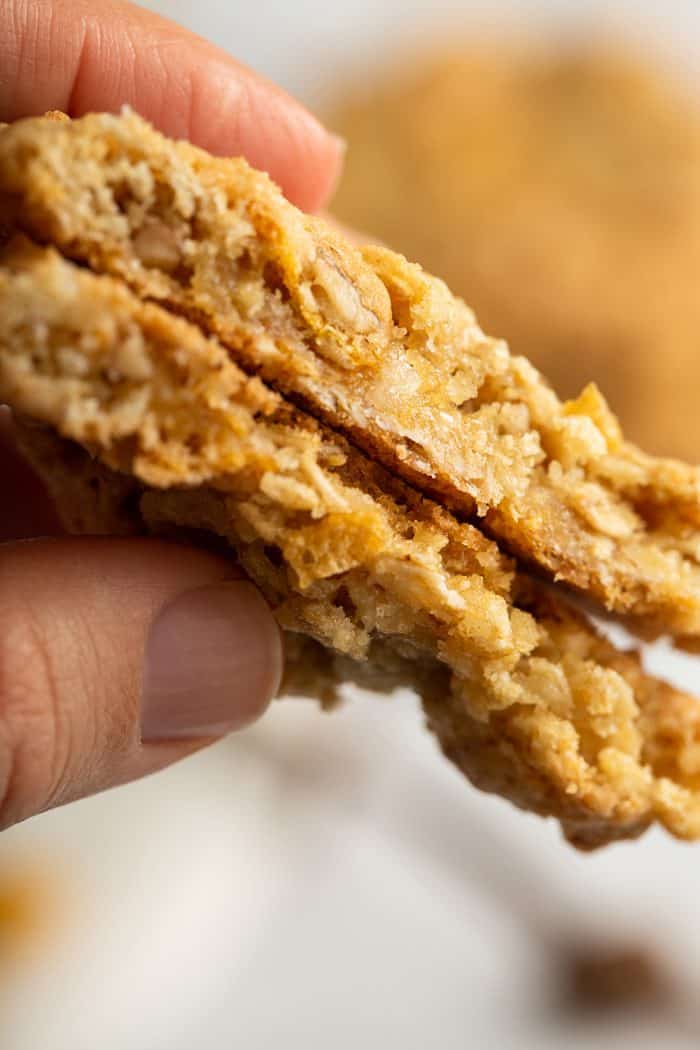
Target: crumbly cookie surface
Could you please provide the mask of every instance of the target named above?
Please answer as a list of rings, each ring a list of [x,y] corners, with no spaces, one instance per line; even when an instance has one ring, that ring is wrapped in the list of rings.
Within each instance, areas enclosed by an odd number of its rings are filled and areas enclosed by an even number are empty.
[[[331,697],[336,679],[363,675],[386,686],[397,681],[416,685],[443,750],[475,783],[536,812],[557,817],[572,841],[587,848],[640,833],[656,819],[682,838],[700,835],[700,752],[696,741],[700,704],[641,673],[636,657],[618,653],[555,593],[519,572],[491,540],[401,482],[342,439],[239,370],[222,345],[188,322],[134,295],[123,282],[96,276],[47,250],[16,242],[4,250],[0,267],[0,397],[34,422],[23,429],[25,447],[52,487],[74,530],[147,531],[225,542],[265,593],[283,627],[336,653],[336,658],[297,637],[293,646],[303,646],[307,686],[310,665],[325,700]]]
[[[0,199],[6,220],[101,272],[117,275],[142,295],[190,318],[222,340],[236,359],[425,492],[475,518],[518,557],[590,595],[615,612],[628,615],[648,634],[671,631],[682,640],[700,635],[700,569],[697,562],[700,515],[700,472],[679,463],[651,459],[624,441],[616,421],[593,386],[572,402],[561,403],[532,366],[481,332],[470,310],[437,280],[385,248],[356,249],[320,221],[300,214],[266,178],[241,160],[218,160],[188,144],[166,140],[133,114],[93,115],[74,122],[20,121],[0,134]]]
[[[379,237],[441,277],[471,304],[485,329],[499,334],[543,371],[560,395],[572,397],[591,376],[596,377],[627,435],[648,450],[698,462],[700,442],[695,393],[700,379],[697,331],[700,325],[700,304],[694,279],[700,265],[700,113],[694,85],[678,83],[678,71],[649,54],[579,45],[572,50],[471,39],[408,55],[373,80],[348,84],[328,118],[350,146],[334,209],[341,219]]]

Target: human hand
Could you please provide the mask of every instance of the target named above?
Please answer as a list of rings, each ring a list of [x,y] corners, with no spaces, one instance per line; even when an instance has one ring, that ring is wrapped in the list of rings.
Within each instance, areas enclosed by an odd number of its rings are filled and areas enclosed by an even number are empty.
[[[63,537],[46,496],[16,450],[9,411],[0,407],[0,482],[3,492],[0,520],[0,828],[52,807],[158,770],[261,715],[278,686],[283,661],[279,631],[264,601],[250,583],[234,577],[230,563],[207,553],[153,540]],[[59,108],[75,116],[89,110],[115,110],[127,102],[168,135],[187,138],[217,154],[241,154],[270,173],[296,205],[314,211],[326,203],[341,167],[341,146],[302,107],[217,49],[175,25],[118,0],[6,0],[0,7],[0,122]]]

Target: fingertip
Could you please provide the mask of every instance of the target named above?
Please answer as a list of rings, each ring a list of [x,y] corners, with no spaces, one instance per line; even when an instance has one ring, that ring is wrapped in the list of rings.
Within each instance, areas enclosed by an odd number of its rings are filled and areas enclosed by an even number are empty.
[[[283,662],[281,636],[269,608],[257,590],[247,581],[237,579],[209,585],[181,594],[161,611],[150,630],[146,650],[141,709],[141,738],[145,742],[221,736],[250,724],[262,715],[279,688]]]
[[[112,60],[121,63],[123,88],[118,98],[101,87],[107,29],[103,27],[96,46],[84,48],[79,91],[74,92],[74,116],[96,108],[114,110],[126,101],[167,136],[186,139],[216,156],[244,156],[252,166],[267,172],[293,204],[306,211],[317,211],[328,202],[340,177],[344,154],[343,140],[329,132],[309,110],[278,87],[212,44],[160,19],[153,23],[152,18],[132,30],[132,35],[148,34],[149,48],[136,50],[135,57],[120,55],[119,36],[112,33]]]
[[[99,10],[88,0],[51,0],[51,17],[42,18],[38,5],[12,0],[0,8],[0,121],[61,108],[76,117],[90,111],[115,112],[128,103],[167,136],[186,139],[218,156],[242,155],[273,178],[293,203],[306,210],[317,210],[327,203],[342,168],[342,145],[310,112],[279,88],[240,63],[218,47],[155,14],[116,0],[99,5]]]
[[[343,140],[329,131],[311,112],[276,86],[227,57],[221,61],[200,66],[189,82],[187,101],[180,108],[180,118],[173,112],[159,114],[158,126],[168,134],[187,138],[195,144],[218,156],[242,155],[255,167],[268,173],[292,203],[306,211],[317,211],[325,206],[334,192],[342,170],[345,148]],[[215,108],[211,104],[212,96],[220,100]],[[182,118],[185,113],[188,117],[183,125]]]
[[[286,196],[304,211],[317,212],[326,207],[332,199],[339,183],[343,168],[346,150],[345,140],[329,132],[315,120],[317,130],[312,131],[311,135],[317,162],[304,167],[305,179],[296,181],[286,190]]]
[[[308,112],[301,110],[287,124],[285,140],[281,138],[277,145],[278,156],[273,158],[272,168],[264,162],[257,165],[267,171],[280,186],[288,199],[303,211],[318,212],[328,204],[337,186],[341,174],[344,156],[344,150],[339,140],[326,131]]]

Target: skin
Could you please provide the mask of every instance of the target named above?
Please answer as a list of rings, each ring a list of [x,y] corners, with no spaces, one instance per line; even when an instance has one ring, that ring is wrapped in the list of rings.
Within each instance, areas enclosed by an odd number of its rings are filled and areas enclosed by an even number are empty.
[[[10,412],[0,407],[0,476],[5,497],[0,518],[0,827],[6,827],[48,808],[156,771],[260,716],[277,688],[281,666],[281,643],[271,615],[249,583],[232,581],[231,564],[205,553],[155,541],[65,538],[47,496],[16,450]],[[343,145],[294,100],[207,42],[163,19],[117,0],[6,0],[0,6],[0,121],[61,109],[76,117],[89,110],[116,110],[127,102],[168,135],[185,137],[219,155],[240,154],[272,175],[292,201],[306,210],[323,209],[338,178]],[[232,674],[230,694],[223,698],[218,676],[217,711],[227,704],[214,730],[168,733],[167,693],[159,690],[155,737],[151,712],[148,738],[144,740],[144,668],[154,627],[176,606],[178,625],[200,613],[211,593],[211,608],[232,609],[231,636],[226,639],[226,660],[240,646],[246,674]],[[202,622],[192,621],[186,637],[196,637]],[[206,674],[200,674],[197,688],[206,693]],[[199,698],[187,695],[191,707]]]

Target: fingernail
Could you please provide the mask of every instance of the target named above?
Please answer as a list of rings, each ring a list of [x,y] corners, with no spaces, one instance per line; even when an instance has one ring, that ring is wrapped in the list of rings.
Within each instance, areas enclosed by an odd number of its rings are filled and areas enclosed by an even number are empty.
[[[261,714],[278,689],[282,668],[282,645],[279,631],[266,602],[251,583],[236,580],[203,587],[180,595],[162,610],[153,624],[147,641],[142,692],[141,728],[143,741],[192,737],[219,736],[245,725]]]

